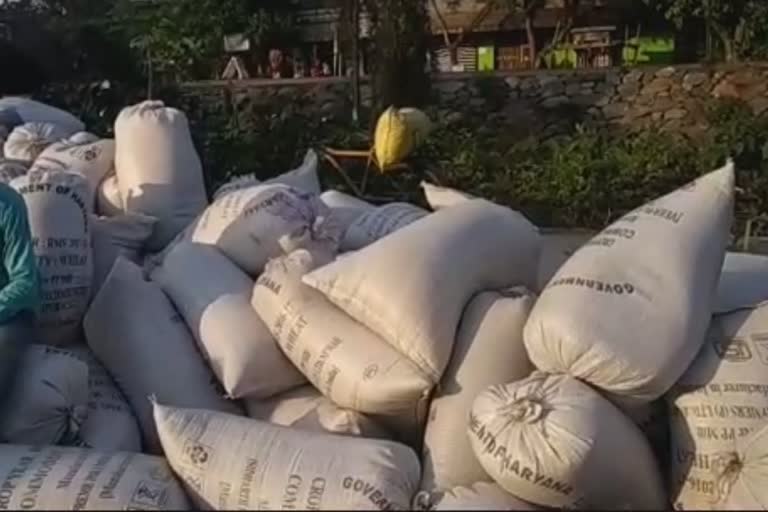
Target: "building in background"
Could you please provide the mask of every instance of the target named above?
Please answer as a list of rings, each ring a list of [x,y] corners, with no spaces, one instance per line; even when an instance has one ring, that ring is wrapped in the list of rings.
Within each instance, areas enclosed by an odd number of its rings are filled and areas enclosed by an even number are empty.
[[[291,0],[295,7],[295,21],[301,40],[299,47],[294,49],[294,53],[301,55],[307,66],[310,76],[348,76],[353,60],[350,55],[345,55],[342,43],[343,37],[343,30],[341,17],[342,11],[337,0]],[[370,37],[371,20],[367,12],[363,8],[360,14],[359,37],[364,44]],[[361,74],[366,74],[367,66],[367,59],[363,50],[360,61]]]
[[[662,31],[672,32],[665,26],[658,27],[658,17],[654,20],[642,6],[633,0],[581,0],[575,4],[568,0],[548,0],[527,19],[525,13],[500,6],[493,6],[484,0],[430,0],[430,17],[435,57],[434,70],[441,72],[463,72],[530,69],[534,67],[529,40],[533,34],[538,56],[543,53],[547,67],[575,68],[607,67],[652,59],[644,53],[650,42],[654,40],[656,53],[664,53],[669,60],[674,56],[673,36],[647,36]],[[659,45],[660,38],[668,41],[666,45]],[[530,22],[531,35],[528,30],[527,22]]]
[[[590,68],[639,63],[665,63],[674,60],[675,42],[672,29],[656,16],[651,16],[639,0],[578,0],[578,10],[568,9],[573,0],[547,0],[544,7],[536,11],[530,19],[539,55],[545,49],[547,67],[564,68]],[[533,68],[525,14],[481,0],[428,0],[429,10],[432,54],[430,60],[432,70],[438,72],[463,72],[520,70]],[[341,52],[338,35],[340,10],[334,0],[292,0],[296,10],[296,23],[302,38],[303,52],[331,62],[334,75],[343,76],[348,73],[349,56]],[[369,35],[370,20],[364,10],[361,14],[360,33],[364,49]],[[361,55],[361,73],[367,72],[367,58]],[[548,48],[555,37],[559,43],[553,48]]]

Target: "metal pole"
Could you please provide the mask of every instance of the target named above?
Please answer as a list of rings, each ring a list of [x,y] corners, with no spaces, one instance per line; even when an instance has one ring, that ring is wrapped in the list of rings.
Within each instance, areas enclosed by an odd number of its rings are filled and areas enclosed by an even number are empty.
[[[359,10],[360,4],[360,0],[351,0],[352,4],[351,8],[352,20],[352,60],[353,64],[352,71],[353,107],[352,113],[353,123],[357,124],[359,121],[360,99],[360,61],[359,38],[360,14]]]

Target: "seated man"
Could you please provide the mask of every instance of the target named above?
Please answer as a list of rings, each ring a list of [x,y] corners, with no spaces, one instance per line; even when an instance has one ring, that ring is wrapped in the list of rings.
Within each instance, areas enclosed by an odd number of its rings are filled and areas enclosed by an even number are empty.
[[[4,184],[0,184],[0,410],[1,412],[16,376],[16,372],[25,347],[34,342],[36,315],[40,300],[40,280],[36,257],[34,253],[26,206],[22,197],[12,188]]]

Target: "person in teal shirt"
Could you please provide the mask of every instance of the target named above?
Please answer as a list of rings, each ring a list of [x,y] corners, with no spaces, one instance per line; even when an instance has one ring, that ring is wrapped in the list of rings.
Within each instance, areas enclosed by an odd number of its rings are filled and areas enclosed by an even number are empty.
[[[41,298],[39,273],[30,230],[26,205],[21,195],[7,185],[0,183],[0,387],[0,412],[4,406],[15,379],[20,360],[26,347],[34,342],[36,318]]]

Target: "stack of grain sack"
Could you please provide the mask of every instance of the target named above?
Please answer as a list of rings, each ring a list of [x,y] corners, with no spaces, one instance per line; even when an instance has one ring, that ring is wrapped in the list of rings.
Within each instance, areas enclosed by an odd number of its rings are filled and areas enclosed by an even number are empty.
[[[761,451],[768,448],[768,381],[758,373],[768,360],[763,328],[768,328],[768,258],[726,252],[733,207],[734,168],[731,164],[632,212],[601,233],[572,236],[539,230],[518,212],[459,191],[423,184],[429,210],[406,202],[377,205],[320,186],[317,155],[310,150],[299,167],[262,183],[253,175],[234,179],[207,198],[201,165],[184,113],[153,100],[124,109],[115,122],[115,140],[100,140],[67,113],[24,99],[2,98],[0,110],[13,108],[25,122],[9,132],[0,175],[25,198],[44,285],[39,337],[26,354],[0,429],[0,508],[419,510],[588,508],[611,509],[768,508]]]

